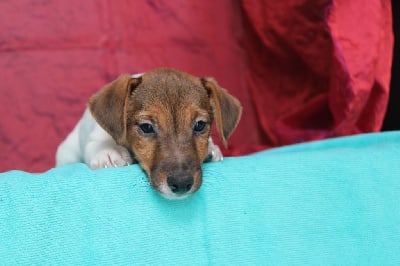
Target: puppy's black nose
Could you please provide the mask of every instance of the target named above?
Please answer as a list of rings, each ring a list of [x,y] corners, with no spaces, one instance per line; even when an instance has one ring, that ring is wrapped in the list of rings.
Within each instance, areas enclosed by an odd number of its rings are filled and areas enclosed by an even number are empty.
[[[173,193],[178,194],[183,194],[187,192],[192,188],[194,181],[193,176],[168,176],[167,179],[167,183]]]

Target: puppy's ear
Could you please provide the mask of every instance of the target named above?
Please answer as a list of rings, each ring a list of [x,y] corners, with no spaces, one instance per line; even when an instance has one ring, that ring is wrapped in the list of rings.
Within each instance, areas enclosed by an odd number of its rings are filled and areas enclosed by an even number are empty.
[[[125,74],[118,77],[117,79],[103,87],[100,91],[94,94],[88,101],[88,106],[93,116],[99,125],[114,138],[117,143],[122,144],[126,141],[126,122],[127,118],[126,115],[127,101],[132,92],[141,82],[141,77],[136,77],[134,78],[130,75]]]
[[[211,105],[212,105],[216,122],[217,129],[220,136],[223,144],[226,149],[227,145],[227,140],[232,133],[236,127],[240,119],[242,111],[242,107],[239,101],[235,97],[230,94],[224,89],[220,87],[214,79],[210,78],[202,78],[201,80],[203,85],[207,91],[210,98]]]

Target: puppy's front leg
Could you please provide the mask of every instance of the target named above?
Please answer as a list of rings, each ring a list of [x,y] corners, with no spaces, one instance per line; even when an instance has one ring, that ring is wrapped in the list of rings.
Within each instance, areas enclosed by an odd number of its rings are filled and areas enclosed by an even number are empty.
[[[99,125],[96,125],[94,129],[89,136],[84,148],[84,159],[85,163],[89,165],[92,169],[112,167],[125,166],[133,163],[132,157],[128,150],[124,147],[116,143],[109,134],[102,129]]]
[[[221,161],[223,160],[223,156],[221,151],[219,147],[213,143],[213,141],[211,137],[209,138],[208,147],[208,155],[205,161],[209,161],[214,162]]]

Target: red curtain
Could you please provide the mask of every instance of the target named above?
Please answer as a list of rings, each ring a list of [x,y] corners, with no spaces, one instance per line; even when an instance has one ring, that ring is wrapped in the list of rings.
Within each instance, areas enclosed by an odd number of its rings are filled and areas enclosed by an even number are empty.
[[[308,1],[267,1],[247,0],[242,2],[247,29],[252,32],[250,42],[246,42],[249,56],[249,68],[247,72],[247,83],[256,107],[259,120],[264,134],[273,146],[283,145],[305,141],[380,130],[388,101],[393,42],[390,0],[374,0],[366,2],[362,0]]]
[[[242,120],[229,141],[229,149],[223,151],[227,155],[240,155],[272,147],[332,137],[380,130],[387,105],[393,44],[390,0],[339,0],[313,1],[299,0],[277,1],[268,0],[172,1],[165,0],[103,1],[87,0],[47,1],[21,0],[17,1],[0,1],[0,65],[2,85],[0,89],[0,171],[15,169],[31,171],[43,171],[54,166],[54,156],[57,146],[72,129],[79,119],[89,96],[121,73],[138,73],[157,67],[172,67],[200,76],[212,76],[224,87],[240,99],[244,107]],[[214,130],[214,140],[220,144]]]

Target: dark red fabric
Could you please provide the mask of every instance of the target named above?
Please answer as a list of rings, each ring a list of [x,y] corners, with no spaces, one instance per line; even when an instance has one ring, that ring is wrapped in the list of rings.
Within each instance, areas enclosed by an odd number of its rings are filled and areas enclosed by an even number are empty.
[[[247,43],[251,52],[247,83],[252,94],[263,130],[274,146],[344,135],[375,131],[380,129],[386,108],[388,96],[393,40],[391,28],[391,15],[390,2],[382,0],[364,1],[360,0],[344,1],[267,1],[248,0],[242,1],[248,27],[254,31],[253,41]]]
[[[17,1],[0,1],[0,69],[1,73],[0,124],[0,171],[15,169],[31,171],[43,171],[53,166],[56,147],[72,129],[82,114],[87,97],[121,73],[138,73],[157,67],[172,67],[200,76],[213,76],[223,86],[240,99],[244,107],[243,116],[238,128],[229,141],[229,149],[223,151],[227,155],[237,155],[277,146],[330,137],[380,130],[387,103],[393,40],[391,26],[391,8],[389,0],[353,0],[307,1],[303,0],[279,1],[254,0],[232,1],[173,1],[163,0],[111,1],[80,0],[54,1],[21,0]],[[214,131],[214,139],[220,143]]]

